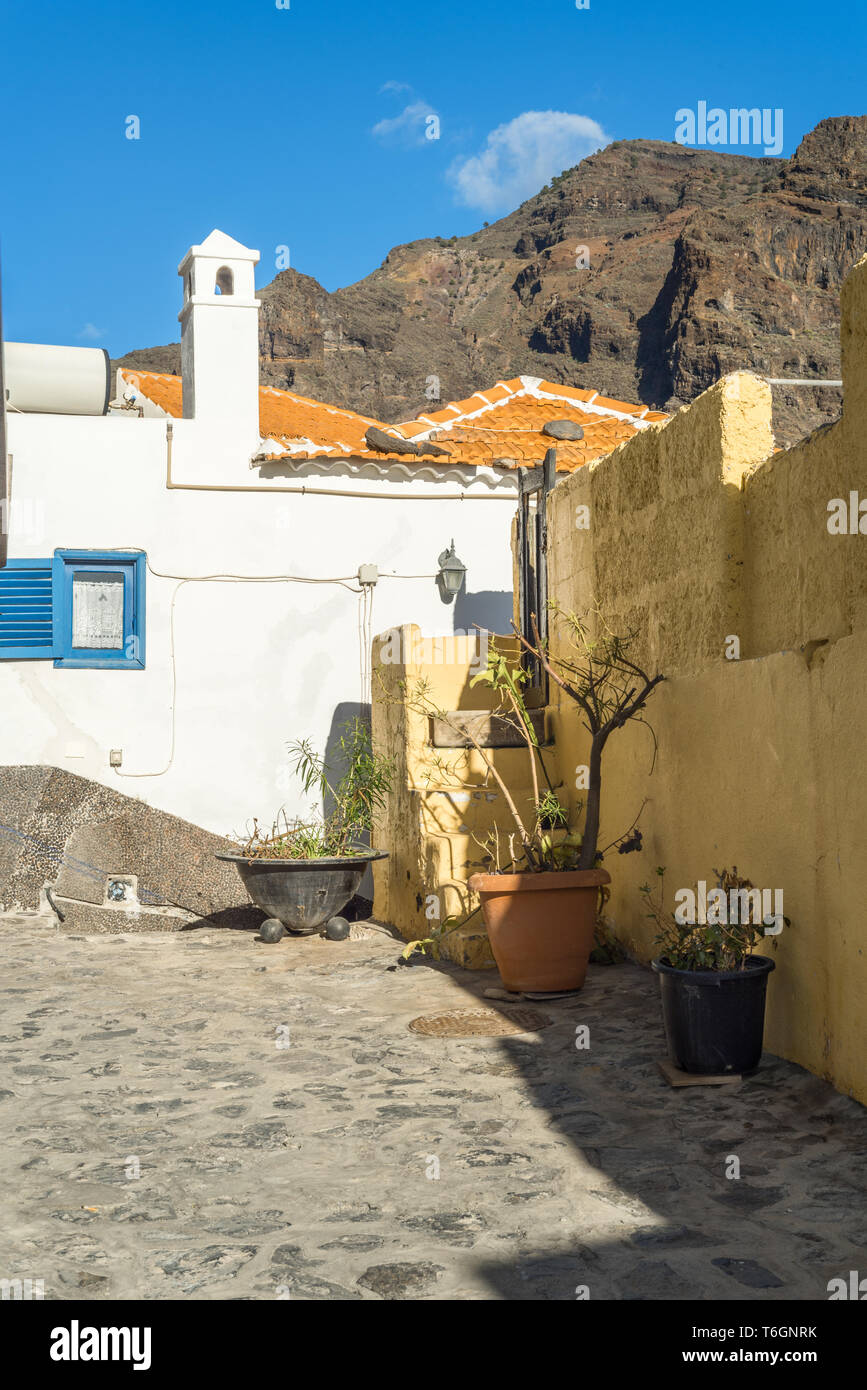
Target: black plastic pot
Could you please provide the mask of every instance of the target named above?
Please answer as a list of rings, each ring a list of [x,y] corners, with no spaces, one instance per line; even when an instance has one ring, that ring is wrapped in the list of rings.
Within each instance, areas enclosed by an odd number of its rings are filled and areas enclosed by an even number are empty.
[[[776,964],[770,958],[750,955],[743,970],[721,971],[692,971],[677,969],[658,959],[651,964],[660,977],[663,1016],[670,1060],[684,1072],[703,1075],[754,1072],[759,1066],[762,1049],[767,979]]]
[[[276,918],[295,934],[312,934],[343,909],[356,892],[369,862],[388,857],[386,852],[371,850],[348,857],[313,859],[253,859],[230,853],[218,853],[216,859],[234,863],[252,901],[270,916]]]

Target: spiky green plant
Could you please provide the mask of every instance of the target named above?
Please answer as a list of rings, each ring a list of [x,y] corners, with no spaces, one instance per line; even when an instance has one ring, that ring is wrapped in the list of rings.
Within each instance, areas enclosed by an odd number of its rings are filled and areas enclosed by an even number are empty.
[[[279,813],[269,832],[261,832],[255,819],[253,833],[239,838],[244,854],[252,858],[317,858],[346,856],[362,846],[357,842],[371,830],[375,813],[383,807],[394,777],[394,761],[374,749],[370,728],[361,718],[357,717],[341,725],[339,736],[328,755],[324,757],[315,751],[309,739],[294,740],[287,745],[292,770],[298,778],[305,794],[316,789],[331,809],[306,819],[289,820],[283,812]]]

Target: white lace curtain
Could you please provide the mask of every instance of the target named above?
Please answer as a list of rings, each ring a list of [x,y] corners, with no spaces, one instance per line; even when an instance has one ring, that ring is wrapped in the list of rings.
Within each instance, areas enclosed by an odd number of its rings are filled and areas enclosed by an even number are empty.
[[[77,572],[73,579],[72,626],[72,648],[120,650],[123,646],[124,575],[120,572],[87,573]]]

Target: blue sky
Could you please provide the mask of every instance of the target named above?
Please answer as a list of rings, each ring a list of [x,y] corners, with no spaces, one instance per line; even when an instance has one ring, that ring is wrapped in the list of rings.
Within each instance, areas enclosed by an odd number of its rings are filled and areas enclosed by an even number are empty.
[[[276,247],[289,246],[292,265],[332,289],[352,283],[378,266],[392,245],[427,236],[464,234],[506,212],[602,139],[674,138],[676,111],[697,106],[782,108],[785,156],[823,116],[864,113],[863,55],[867,46],[867,11],[847,0],[697,4],[594,0],[580,10],[573,0],[293,0],[283,10],[272,0],[179,0],[172,6],[47,0],[5,9],[0,57],[0,116],[5,165],[0,207],[5,335],[8,339],[106,346],[112,354],[177,339],[180,283],[174,272],[185,250],[217,227],[262,252],[257,285],[274,278]],[[140,119],[139,139],[127,139],[129,116]]]

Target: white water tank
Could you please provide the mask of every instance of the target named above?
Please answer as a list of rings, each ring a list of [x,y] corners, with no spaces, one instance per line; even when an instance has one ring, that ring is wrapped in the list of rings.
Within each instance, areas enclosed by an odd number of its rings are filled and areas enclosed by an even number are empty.
[[[13,411],[60,414],[93,415],[106,415],[110,398],[111,374],[108,352],[103,349],[6,342],[3,346],[5,384],[8,408]]]

